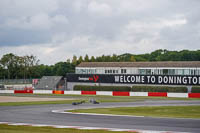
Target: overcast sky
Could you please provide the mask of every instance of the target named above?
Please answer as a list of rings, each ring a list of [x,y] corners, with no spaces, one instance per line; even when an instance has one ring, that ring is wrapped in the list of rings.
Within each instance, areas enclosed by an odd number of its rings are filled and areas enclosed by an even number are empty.
[[[139,54],[151,52],[157,49],[180,50],[186,49],[193,50],[200,49],[200,0],[0,0],[0,58],[3,54],[12,53],[19,55],[28,55],[32,54],[36,56],[40,59],[40,63],[47,64],[53,64],[60,61],[65,61],[74,55],[78,56],[87,54],[90,56],[96,56],[118,54],[128,53]]]

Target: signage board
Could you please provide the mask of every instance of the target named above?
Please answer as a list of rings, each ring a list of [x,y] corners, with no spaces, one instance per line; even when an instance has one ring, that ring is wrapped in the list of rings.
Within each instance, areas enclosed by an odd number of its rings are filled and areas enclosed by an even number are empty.
[[[120,75],[114,74],[116,75],[97,74],[67,74],[66,77],[67,78],[67,82],[76,82],[95,83],[107,83],[126,84],[149,84],[166,85],[200,85],[200,76],[194,75]]]

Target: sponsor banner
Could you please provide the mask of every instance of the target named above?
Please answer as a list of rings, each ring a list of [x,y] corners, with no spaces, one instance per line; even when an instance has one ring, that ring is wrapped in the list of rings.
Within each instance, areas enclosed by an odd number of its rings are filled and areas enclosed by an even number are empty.
[[[79,82],[98,83],[110,83],[129,84],[153,84],[172,85],[200,85],[200,76],[196,76],[192,75],[193,76],[186,75],[188,76],[172,75],[113,75],[97,74],[93,75],[83,74],[67,74],[67,76],[66,77],[68,82]]]
[[[81,91],[81,95],[96,95],[96,91]]]

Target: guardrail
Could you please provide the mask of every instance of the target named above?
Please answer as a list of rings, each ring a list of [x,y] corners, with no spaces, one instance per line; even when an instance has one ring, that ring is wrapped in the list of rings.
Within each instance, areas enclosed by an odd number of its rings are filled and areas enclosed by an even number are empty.
[[[158,92],[130,92],[108,91],[70,91],[52,90],[0,90],[0,93],[3,94],[15,94],[19,93],[26,94],[26,93],[33,94],[58,94],[75,95],[99,95],[116,96],[142,96],[159,97],[170,97],[187,98],[200,98],[200,93],[176,93]]]

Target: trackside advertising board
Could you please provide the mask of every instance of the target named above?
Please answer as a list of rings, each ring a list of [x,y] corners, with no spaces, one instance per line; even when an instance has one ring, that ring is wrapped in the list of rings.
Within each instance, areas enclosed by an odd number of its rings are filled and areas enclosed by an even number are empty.
[[[89,74],[66,74],[67,82],[76,82],[95,83],[104,83],[129,84],[151,84],[174,85],[200,85],[200,76],[192,75],[193,76],[186,75],[188,76],[172,75],[115,75],[97,74],[93,74],[95,75]]]

